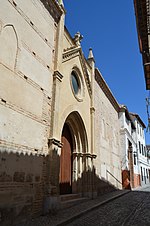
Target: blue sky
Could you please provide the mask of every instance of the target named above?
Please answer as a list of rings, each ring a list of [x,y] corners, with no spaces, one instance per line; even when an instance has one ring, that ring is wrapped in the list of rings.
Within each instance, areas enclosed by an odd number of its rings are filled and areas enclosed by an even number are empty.
[[[145,99],[148,95],[148,91],[146,89],[142,64],[142,57],[139,51],[138,41],[136,27],[134,9],[133,0],[107,0],[109,1],[103,0],[64,0],[64,3],[66,11],[66,25],[72,37],[78,30],[83,35],[82,46],[85,57],[87,57],[89,48],[92,47],[96,63],[96,67],[98,67],[112,92],[119,103],[127,106],[129,111],[139,114],[139,115],[147,127],[147,121],[146,104]],[[147,143],[150,143],[150,135],[146,133]]]

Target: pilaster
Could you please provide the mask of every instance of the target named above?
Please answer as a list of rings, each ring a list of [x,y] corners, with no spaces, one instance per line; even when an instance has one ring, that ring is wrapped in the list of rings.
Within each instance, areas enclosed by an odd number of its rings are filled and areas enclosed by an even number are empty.
[[[46,187],[44,205],[44,214],[50,213],[48,212],[50,211],[57,211],[57,209],[59,209],[60,200],[59,195],[59,180],[60,162],[60,157],[62,144],[61,141],[53,138],[49,138],[48,141],[49,151],[49,155],[46,157],[47,167],[46,173],[47,171],[46,180]]]
[[[64,32],[64,28],[65,12],[64,8],[61,4],[62,11],[63,9],[63,14],[62,14],[58,23],[56,35],[56,42],[55,55],[54,70],[56,71],[60,71],[62,62],[63,50],[63,44]]]
[[[90,65],[92,69],[91,72],[91,86],[92,90],[91,103],[90,114],[91,112],[91,153],[93,154],[95,150],[95,139],[94,141],[95,135],[95,114],[94,99],[94,86],[95,70],[95,62],[92,50],[90,47],[89,51],[88,62]]]
[[[53,83],[52,100],[52,105],[51,116],[51,120],[50,137],[52,139],[59,139],[58,136],[58,124],[59,114],[60,98],[60,94],[61,84],[63,76],[59,71],[55,71],[53,75]]]
[[[53,75],[53,86],[52,103],[51,122],[50,136],[48,140],[49,149],[48,162],[48,170],[47,168],[48,174],[48,180],[50,183],[52,187],[53,185],[56,189],[55,193],[54,191],[53,193],[59,194],[59,175],[60,161],[60,157],[62,144],[60,140],[62,138],[58,137],[58,129],[59,110],[60,92],[60,84],[62,80],[63,76],[57,71],[55,71]]]

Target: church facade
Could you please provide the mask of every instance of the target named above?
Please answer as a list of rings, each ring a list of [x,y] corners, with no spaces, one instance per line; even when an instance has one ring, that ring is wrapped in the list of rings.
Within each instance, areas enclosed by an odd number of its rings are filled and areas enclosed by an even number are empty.
[[[87,60],[83,54],[81,44],[82,36],[78,31],[72,38],[64,24],[65,10],[62,1],[50,0],[29,0],[24,2],[19,0],[8,0],[2,2],[0,10],[0,129],[0,212],[2,225],[8,225],[12,222],[19,222],[25,218],[29,218],[48,212],[53,208],[57,209],[61,202],[61,195],[78,194],[82,197],[93,198],[111,189],[122,189],[120,141],[120,128],[119,115],[120,107],[99,71],[95,66],[95,60],[91,48]]]

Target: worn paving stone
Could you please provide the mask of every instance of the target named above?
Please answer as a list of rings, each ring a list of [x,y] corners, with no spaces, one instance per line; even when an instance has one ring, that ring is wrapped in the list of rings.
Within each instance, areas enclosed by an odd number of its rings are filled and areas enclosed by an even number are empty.
[[[18,226],[47,226],[66,225],[66,223],[62,224],[62,223],[71,218],[75,215],[81,214],[81,212],[83,212],[100,204],[101,203],[113,198],[113,197],[124,194],[125,191],[121,191],[117,190],[118,191],[111,192],[101,196],[98,198],[91,200],[93,199],[88,199],[79,205],[76,205],[59,211],[54,214],[43,216],[36,218],[24,223],[23,225],[23,223],[20,225],[15,225]]]
[[[89,200],[85,201],[79,205],[73,206],[69,208],[58,211],[55,215],[42,216],[25,223],[17,226],[57,226],[55,225],[64,226],[97,226],[101,225],[108,226],[150,226],[150,193],[143,191],[133,191],[126,194],[120,197],[107,202],[109,199],[114,197],[124,192],[120,191],[116,191],[111,193],[106,194],[98,198],[93,200]],[[103,202],[103,205],[98,205]],[[90,208],[94,208],[91,211]],[[82,215],[81,212],[85,212]],[[86,212],[85,210],[90,209]],[[73,219],[72,217],[76,215]]]
[[[135,226],[146,226],[150,225],[150,204],[149,202],[150,198],[150,194],[147,192],[134,191],[127,194],[126,195],[116,199],[96,209],[74,221],[68,224],[65,225],[68,226],[100,226],[98,225],[111,226]]]

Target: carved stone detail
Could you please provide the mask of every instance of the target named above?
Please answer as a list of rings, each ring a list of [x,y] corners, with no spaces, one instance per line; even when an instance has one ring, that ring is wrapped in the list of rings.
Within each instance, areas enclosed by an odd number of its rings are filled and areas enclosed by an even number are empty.
[[[83,38],[83,36],[79,33],[81,32],[77,32],[74,37],[74,42],[76,46],[81,46],[81,41]]]
[[[59,71],[55,71],[53,75],[54,79],[58,79],[61,83],[63,76]]]
[[[78,56],[79,58],[80,56],[80,60],[84,75],[86,83],[88,88],[89,93],[90,97],[92,94],[91,83],[89,79],[88,72],[87,74],[87,69],[85,64],[85,60],[82,52],[81,47],[73,47],[75,48],[70,48],[69,50],[64,52],[63,55],[63,63],[73,58]]]

